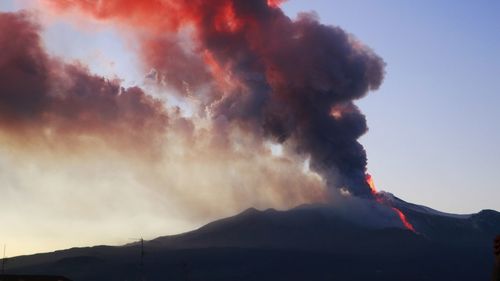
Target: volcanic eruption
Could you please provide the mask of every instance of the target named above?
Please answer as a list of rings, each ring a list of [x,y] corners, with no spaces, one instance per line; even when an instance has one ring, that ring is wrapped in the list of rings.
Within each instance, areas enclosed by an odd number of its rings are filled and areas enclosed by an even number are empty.
[[[209,150],[208,163],[225,154],[221,147],[232,151],[236,159],[242,145],[238,138],[250,138],[262,148],[266,143],[279,144],[292,161],[307,163],[308,168],[320,177],[326,191],[319,196],[314,190],[306,196],[280,189],[282,200],[293,202],[315,202],[321,196],[327,201],[340,194],[370,199],[391,208],[407,229],[414,230],[402,212],[385,200],[376,190],[371,177],[367,175],[367,158],[365,150],[358,140],[368,129],[365,117],[354,102],[382,84],[385,63],[369,48],[340,28],[321,24],[314,13],[302,13],[292,20],[278,7],[282,1],[211,0],[207,1],[129,0],[92,1],[76,0],[54,0],[45,3],[61,14],[71,11],[116,25],[137,43],[142,66],[155,86],[180,99],[195,100],[192,117],[179,116],[179,110],[170,111],[160,99],[154,98],[139,87],[123,88],[119,82],[93,75],[81,65],[66,62],[49,56],[41,45],[38,25],[29,22],[27,15],[5,15],[6,25],[20,25],[18,34],[8,34],[0,41],[7,44],[9,38],[19,37],[23,44],[18,48],[11,44],[6,49],[3,72],[16,83],[0,84],[7,89],[0,97],[0,107],[5,108],[0,115],[2,129],[11,133],[8,137],[30,135],[50,144],[65,142],[72,148],[84,145],[90,149],[100,143],[151,155],[151,161],[161,157],[167,143],[165,135],[180,133],[187,144],[182,148],[193,149],[193,158]],[[146,173],[157,168],[149,162],[143,166]],[[210,138],[210,145],[195,145],[206,137]],[[287,186],[287,181],[274,185]],[[159,172],[164,167],[160,159]]]
[[[27,11],[0,13],[0,161],[3,230],[0,235],[19,256],[8,260],[7,273],[63,273],[73,280],[185,279],[202,280],[322,280],[335,278],[349,280],[428,280],[484,280],[491,255],[491,238],[500,232],[500,213],[489,209],[472,214],[449,214],[406,201],[379,189],[367,168],[367,155],[358,138],[368,131],[366,119],[356,102],[382,84],[385,64],[377,54],[341,28],[321,24],[314,13],[302,13],[291,19],[280,10],[284,0],[47,0],[26,2]],[[127,243],[127,237],[146,237],[141,243],[86,248],[82,245]]]

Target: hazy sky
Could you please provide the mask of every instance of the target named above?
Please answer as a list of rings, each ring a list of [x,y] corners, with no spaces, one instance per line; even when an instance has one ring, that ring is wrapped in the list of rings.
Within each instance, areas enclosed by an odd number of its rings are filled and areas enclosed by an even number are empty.
[[[500,210],[500,187],[495,176],[500,173],[500,166],[497,162],[500,157],[500,110],[496,107],[500,101],[500,84],[497,77],[500,72],[500,3],[496,1],[411,1],[383,0],[377,1],[291,0],[281,6],[292,19],[301,11],[316,11],[322,23],[339,26],[372,48],[386,63],[386,76],[381,88],[358,102],[367,119],[370,130],[361,140],[368,153],[368,167],[379,189],[386,190],[407,201],[454,213],[471,213],[487,208]],[[170,194],[160,193],[154,188],[138,192],[144,180],[137,180],[136,175],[122,175],[118,171],[129,169],[129,163],[120,163],[119,168],[108,171],[104,164],[93,167],[81,175],[77,164],[60,169],[55,163],[42,168],[24,162],[22,168],[32,180],[19,180],[18,175],[20,168],[13,170],[11,156],[0,157],[0,185],[8,186],[11,198],[30,192],[19,218],[25,222],[16,221],[16,208],[21,202],[4,202],[7,215],[1,218],[15,225],[13,233],[0,233],[0,243],[4,240],[12,247],[11,255],[72,246],[100,243],[116,244],[128,242],[127,238],[145,234],[146,238],[187,230],[204,222],[209,218],[196,213],[183,218],[163,204],[182,204]],[[87,65],[94,74],[122,78],[124,86],[140,85],[144,81],[145,71],[137,68],[136,46],[113,27],[95,23],[95,27],[90,27],[41,16],[44,27],[43,40],[49,53],[69,61],[76,59]],[[99,190],[99,199],[66,203],[57,208],[58,195],[68,183],[76,185],[73,194],[82,198],[92,196],[86,185],[92,182]],[[258,190],[262,194],[269,194],[269,200],[258,197],[247,201],[260,207],[275,204],[279,207],[289,206],[272,192]],[[0,2],[0,11],[10,11],[33,5],[34,1],[21,1],[5,0]],[[228,214],[247,206],[235,204],[207,205],[206,209],[221,209],[225,211],[213,211],[213,216]],[[78,238],[60,241],[66,237],[52,227],[63,224],[68,225],[67,234]],[[105,205],[110,214],[108,220],[103,217],[96,204]],[[222,161],[202,173],[214,173],[227,162]],[[100,171],[107,171],[103,179],[87,179]],[[38,192],[32,192],[28,186],[35,182],[40,186]],[[169,198],[150,204],[150,199],[161,196]],[[30,229],[26,223],[38,228],[39,233],[28,233]],[[81,217],[81,209],[97,209]],[[37,211],[45,205],[51,205],[50,211]],[[220,193],[213,196],[223,201],[226,195]],[[119,202],[131,203],[124,211]],[[246,163],[241,163],[241,170],[251,169]],[[44,224],[53,215],[54,224]],[[189,182],[190,174],[178,182]],[[272,165],[272,159],[261,165]],[[121,199],[113,195],[121,191]],[[297,167],[282,166],[289,170]],[[282,183],[282,179],[269,179]],[[207,186],[206,193],[213,192]],[[150,179],[150,174],[141,175]],[[174,99],[170,103],[180,102]]]

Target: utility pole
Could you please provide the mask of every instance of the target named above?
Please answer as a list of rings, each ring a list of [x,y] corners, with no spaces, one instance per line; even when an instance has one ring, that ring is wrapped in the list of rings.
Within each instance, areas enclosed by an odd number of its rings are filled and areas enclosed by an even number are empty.
[[[141,252],[140,269],[141,281],[145,281],[144,272],[144,240],[141,236],[140,243],[141,241]]]
[[[5,271],[6,255],[6,244],[4,244],[3,251],[3,256],[1,270],[1,274],[4,275]]]
[[[139,241],[140,243],[140,260],[139,269],[140,279],[141,281],[145,281],[146,280],[145,278],[144,261],[144,257],[145,253],[144,248],[144,240],[141,236],[141,238],[129,238],[132,240]]]

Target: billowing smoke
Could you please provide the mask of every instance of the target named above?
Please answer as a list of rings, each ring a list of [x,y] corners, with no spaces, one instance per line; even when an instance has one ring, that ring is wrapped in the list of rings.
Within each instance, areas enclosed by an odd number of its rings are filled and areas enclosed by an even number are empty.
[[[165,0],[136,1],[132,0],[86,1],[82,0],[59,0],[50,2],[62,10],[77,8],[101,20],[112,20],[136,34],[142,43],[142,53],[146,67],[154,68],[158,81],[170,87],[177,89],[179,93],[196,96],[202,106],[200,111],[206,113],[214,120],[226,120],[244,130],[262,138],[283,144],[287,150],[309,158],[311,169],[321,174],[329,187],[343,188],[356,195],[370,196],[370,190],[365,181],[367,159],[365,151],[357,139],[367,131],[366,119],[353,102],[362,97],[370,90],[376,90],[382,82],[384,71],[384,63],[378,56],[340,28],[320,24],[313,14],[301,14],[296,21],[289,18],[278,8],[280,1],[252,0],[169,1]]]
[[[29,13],[1,13],[0,19],[0,172],[3,210],[0,219],[12,227],[0,233],[11,238],[33,232],[33,245],[13,244],[28,251],[53,249],[82,242],[116,243],[120,239],[144,234],[150,237],[187,230],[214,219],[229,215],[251,206],[259,208],[289,208],[305,203],[330,201],[332,206],[343,204],[333,198],[340,187],[358,196],[374,197],[365,181],[366,154],[357,139],[367,131],[366,120],[353,102],[379,86],[384,74],[382,60],[369,49],[339,28],[320,24],[313,14],[302,14],[295,20],[288,18],[279,8],[280,0],[143,0],[115,0],[97,1],[75,0],[49,0],[45,3],[56,10],[56,15],[92,15],[92,19],[114,24],[125,38],[134,40],[147,82],[139,86],[124,88],[121,81],[92,74],[83,63],[67,61],[48,54],[43,45],[41,28]],[[171,106],[171,96],[185,103],[186,108]],[[103,232],[115,233],[108,240],[102,241]],[[63,232],[54,230],[67,225],[69,219],[72,226]],[[282,151],[272,151],[276,144],[281,144]],[[30,223],[18,224],[19,218]],[[352,197],[357,202],[367,201]]]
[[[147,95],[138,87],[126,88],[121,87],[119,81],[114,81],[90,74],[84,66],[77,64],[68,64],[49,56],[43,48],[39,35],[39,28],[26,13],[1,13],[0,18],[0,75],[0,126],[2,138],[12,145],[21,145],[26,148],[31,144],[49,143],[53,140],[57,140],[57,144],[73,150],[87,146],[94,146],[100,142],[119,147],[137,147],[148,148],[147,154],[153,153],[161,141],[161,135],[165,133],[168,122],[167,112],[161,102]]]
[[[20,254],[78,245],[101,243],[127,243],[126,237],[140,236],[151,237],[185,231],[217,218],[230,215],[252,206],[260,208],[289,208],[303,203],[324,201],[323,180],[316,174],[305,170],[297,155],[275,155],[260,136],[221,116],[184,116],[180,108],[170,105],[163,99],[153,97],[148,86],[124,88],[118,79],[109,79],[92,74],[81,62],[72,62],[50,55],[45,48],[41,29],[35,17],[28,13],[0,13],[0,194],[0,219],[6,226],[0,233],[0,240],[6,242]],[[207,84],[211,74],[204,66],[204,58],[196,58],[194,52],[177,44],[173,36],[149,41],[151,47],[156,41],[159,53],[167,42],[176,50],[179,61],[165,61],[154,66],[158,69],[154,78],[161,85],[176,89],[191,89],[192,93],[211,92],[211,86]],[[164,72],[167,68],[173,70],[188,61],[193,64],[182,72]],[[151,62],[157,61],[154,56],[155,48],[149,53]],[[196,101],[203,105],[212,100]],[[165,74],[178,76],[165,78]]]

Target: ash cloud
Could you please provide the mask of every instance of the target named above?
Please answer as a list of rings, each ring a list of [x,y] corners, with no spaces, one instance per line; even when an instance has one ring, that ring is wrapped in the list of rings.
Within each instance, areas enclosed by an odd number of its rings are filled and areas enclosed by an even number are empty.
[[[356,195],[370,197],[370,191],[365,182],[366,153],[357,140],[367,129],[365,118],[353,102],[379,86],[383,77],[383,61],[370,50],[340,28],[322,25],[312,14],[302,14],[296,21],[286,17],[278,7],[280,1],[251,0],[163,1],[110,0],[104,1],[52,0],[46,2],[60,14],[72,10],[77,14],[92,15],[95,20],[113,22],[125,36],[131,36],[138,44],[144,72],[160,86],[153,93],[137,87],[123,88],[118,80],[111,80],[92,74],[82,63],[70,63],[48,55],[41,43],[40,28],[29,14],[0,14],[0,158],[2,221],[10,222],[9,232],[1,234],[14,238],[27,234],[39,238],[31,250],[51,250],[63,240],[70,245],[84,241],[102,243],[102,233],[118,230],[118,237],[136,237],[138,228],[150,237],[188,230],[203,223],[249,208],[290,208],[304,203],[325,202],[334,205],[345,189]],[[168,105],[161,95],[170,95],[173,88],[177,98],[188,100],[193,112],[190,116],[182,114],[182,110]],[[268,143],[280,143],[284,149],[282,155],[273,155]],[[52,231],[66,225],[69,218],[74,226],[63,233]],[[45,224],[35,231],[31,225]],[[23,248],[15,238],[11,244]],[[309,169],[302,164],[309,162]]]
[[[221,0],[199,1],[110,1],[91,3],[87,1],[60,1],[53,1],[59,10],[66,10],[76,8],[101,20],[112,20],[138,34],[145,31],[154,38],[177,38],[173,40],[146,40],[144,44],[144,63],[168,77],[167,81],[181,92],[188,92],[179,85],[193,86],[207,113],[215,120],[223,119],[261,138],[281,143],[291,152],[309,158],[311,168],[323,177],[328,187],[347,189],[351,194],[370,197],[370,190],[365,181],[367,159],[365,150],[357,139],[368,130],[365,117],[353,102],[364,96],[368,91],[378,89],[383,79],[385,62],[372,51],[340,28],[320,24],[313,14],[302,14],[295,20],[288,18],[277,6],[280,1],[257,0],[253,1]],[[189,40],[178,40],[184,31],[191,29]],[[192,44],[191,52],[184,52],[181,42]]]
[[[161,101],[148,96],[139,87],[123,88],[118,80],[109,80],[92,74],[82,65],[77,63],[69,64],[49,56],[42,46],[40,35],[40,27],[35,24],[28,13],[1,13],[0,18],[0,47],[2,51],[0,55],[0,126],[3,135],[14,143],[21,141],[24,145],[28,142],[37,142],[32,139],[55,141],[59,144],[66,144],[72,149],[77,150],[79,145],[86,141],[91,145],[93,140],[104,142],[111,146],[138,147],[155,147],[168,125],[168,115]]]
[[[116,237],[136,237],[138,228],[151,237],[188,230],[214,219],[230,215],[252,206],[263,208],[273,207],[288,208],[307,202],[322,202],[324,197],[323,181],[315,174],[303,171],[302,162],[290,155],[275,157],[259,136],[222,116],[211,119],[195,116],[189,118],[183,115],[180,108],[170,106],[163,100],[153,98],[150,92],[137,87],[123,88],[118,80],[110,80],[93,74],[80,63],[70,63],[48,55],[41,41],[41,29],[28,13],[0,13],[0,126],[0,176],[2,180],[0,202],[2,209],[0,219],[9,224],[9,230],[1,233],[14,247],[31,251],[44,251],[69,245],[76,245],[85,240],[90,244],[102,242],[102,234],[114,229]],[[27,235],[39,243],[26,246],[14,238]],[[70,230],[54,233],[54,229],[66,228],[69,220],[72,226]],[[183,74],[176,79],[186,79]]]

